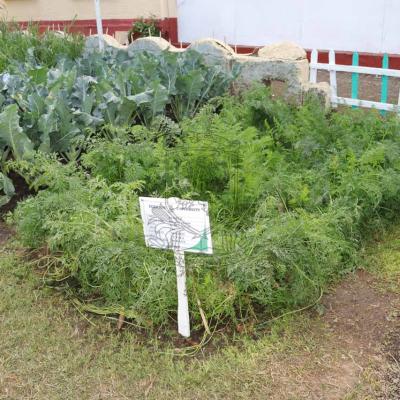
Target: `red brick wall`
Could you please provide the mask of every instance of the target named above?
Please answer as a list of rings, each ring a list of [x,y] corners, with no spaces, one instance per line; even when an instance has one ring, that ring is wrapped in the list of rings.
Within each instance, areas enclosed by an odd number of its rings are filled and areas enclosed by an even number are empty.
[[[48,29],[55,30],[62,30],[66,29],[71,32],[80,32],[86,35],[97,34],[96,19],[91,20],[59,21],[50,20],[48,21],[34,21],[30,23],[39,25],[40,32]],[[116,31],[128,31],[131,29],[132,25],[138,19],[103,19],[103,29],[105,34],[106,33],[113,36]],[[178,42],[178,31],[177,18],[166,18],[164,19],[158,20],[158,24],[164,38],[173,42]],[[21,27],[26,27],[29,22],[20,22]]]

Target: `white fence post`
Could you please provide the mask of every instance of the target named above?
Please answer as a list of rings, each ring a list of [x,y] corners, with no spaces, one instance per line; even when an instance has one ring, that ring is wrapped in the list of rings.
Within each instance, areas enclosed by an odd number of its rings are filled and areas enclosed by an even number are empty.
[[[400,92],[399,90],[398,104],[399,108],[400,106]]]
[[[316,65],[318,62],[318,51],[315,49],[313,49],[311,53],[310,75],[310,82],[313,83],[317,83],[317,69]]]
[[[103,28],[101,15],[100,0],[94,0],[95,4],[96,17],[97,31],[99,43],[99,50],[102,51],[104,50],[104,45]]]
[[[329,70],[330,78],[331,91],[332,93],[331,102],[333,107],[337,107],[337,83],[336,70],[334,70],[334,67],[336,63],[335,60],[335,54],[334,50],[330,50],[329,53],[329,65],[331,68],[330,72]]]

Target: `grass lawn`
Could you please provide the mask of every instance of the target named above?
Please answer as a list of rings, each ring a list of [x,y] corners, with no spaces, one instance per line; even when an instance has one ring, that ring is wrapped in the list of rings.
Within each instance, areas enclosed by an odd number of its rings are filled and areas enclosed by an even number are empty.
[[[365,259],[368,271],[350,276],[327,296],[316,310],[290,315],[274,322],[265,334],[254,341],[243,334],[228,340],[223,333],[215,333],[213,341],[195,354],[185,356],[185,351],[162,342],[156,336],[146,340],[129,325],[121,332],[116,331],[116,321],[81,313],[56,290],[43,287],[40,277],[25,266],[14,245],[5,245],[0,257],[0,399],[257,399],[396,399],[400,389],[394,377],[399,373],[399,316],[398,311],[400,287],[400,226],[367,250]],[[362,335],[367,330],[371,335]]]

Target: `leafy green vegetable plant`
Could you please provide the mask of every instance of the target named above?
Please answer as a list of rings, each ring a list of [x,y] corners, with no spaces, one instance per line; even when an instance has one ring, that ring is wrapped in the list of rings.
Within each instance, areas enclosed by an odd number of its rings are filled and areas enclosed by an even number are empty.
[[[49,68],[41,64],[29,63],[19,66],[17,71],[0,74],[0,110],[3,109],[2,118],[9,121],[12,114],[13,128],[19,135],[20,146],[23,135],[25,147],[17,148],[9,143],[10,136],[4,131],[0,132],[1,145],[11,149],[14,156],[21,157],[21,151],[38,150],[49,153],[56,152],[71,158],[71,153],[76,157],[76,147],[102,126],[107,125],[125,127],[140,123],[149,127],[165,114],[169,115],[178,121],[185,117],[194,115],[202,105],[212,98],[226,92],[235,76],[227,73],[217,66],[206,66],[198,53],[190,51],[180,54],[166,52],[157,56],[143,52],[132,57],[126,51],[110,49],[103,53],[87,51],[78,59],[61,58],[55,67]]]

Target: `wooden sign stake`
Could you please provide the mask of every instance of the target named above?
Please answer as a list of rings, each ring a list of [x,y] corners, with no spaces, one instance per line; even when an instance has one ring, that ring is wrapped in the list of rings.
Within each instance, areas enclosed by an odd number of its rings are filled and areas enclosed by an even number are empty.
[[[174,252],[176,267],[177,282],[178,304],[178,331],[182,336],[187,338],[190,337],[190,325],[189,314],[188,299],[186,285],[186,270],[185,265],[184,250],[175,250]]]

